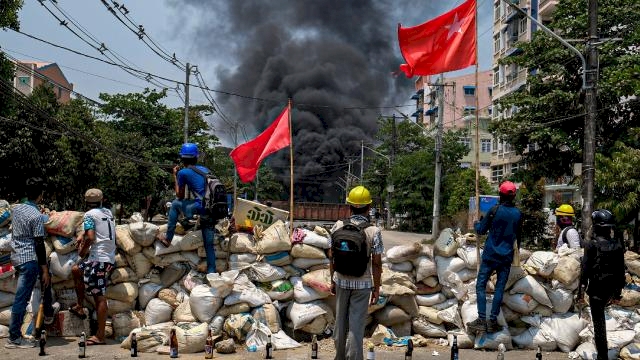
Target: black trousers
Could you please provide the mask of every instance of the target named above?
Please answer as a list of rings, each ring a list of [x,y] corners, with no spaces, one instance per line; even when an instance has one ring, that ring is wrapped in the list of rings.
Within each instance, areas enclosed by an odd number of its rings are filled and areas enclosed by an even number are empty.
[[[590,297],[589,302],[592,320],[594,328],[594,339],[597,352],[597,360],[608,360],[608,348],[606,332],[605,315],[605,306],[607,305],[607,301],[601,300],[596,298]]]

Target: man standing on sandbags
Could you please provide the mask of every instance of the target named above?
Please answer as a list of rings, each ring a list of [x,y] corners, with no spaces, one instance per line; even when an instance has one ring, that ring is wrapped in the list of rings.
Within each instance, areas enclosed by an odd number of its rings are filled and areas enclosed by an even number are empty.
[[[573,207],[568,204],[563,204],[555,209],[556,222],[561,231],[557,240],[556,250],[560,249],[565,244],[572,249],[579,249],[581,246],[581,240],[580,235],[573,225],[575,214]]]
[[[207,260],[207,273],[216,273],[216,259],[214,246],[215,226],[217,221],[227,216],[226,198],[221,210],[216,213],[205,211],[204,200],[207,192],[209,169],[201,165],[197,165],[199,150],[196,143],[185,143],[181,146],[180,155],[182,165],[178,165],[173,168],[174,188],[177,198],[172,201],[169,208],[167,228],[166,233],[159,234],[158,239],[166,248],[171,245],[180,213],[185,217],[180,222],[185,231],[194,227],[190,221],[194,220],[194,215],[200,215],[200,224]],[[187,190],[193,195],[194,199],[186,199]]]
[[[72,267],[72,274],[78,303],[68,310],[82,319],[86,318],[83,306],[85,294],[93,296],[97,315],[97,333],[86,340],[86,346],[105,344],[105,328],[108,309],[106,291],[108,280],[114,267],[116,247],[115,238],[115,223],[114,218],[110,210],[102,206],[103,194],[100,189],[89,189],[85,194],[86,205],[89,210],[85,213],[83,226],[84,232],[78,240],[78,255],[82,258],[88,255],[88,260]]]
[[[331,230],[329,241],[330,272],[332,281],[331,293],[336,295],[336,318],[334,336],[336,351],[335,360],[363,360],[363,342],[368,306],[376,304],[378,300],[382,269],[382,259],[381,255],[384,251],[381,230],[375,226],[371,226],[367,217],[372,202],[370,192],[363,186],[357,186],[350,191],[346,202],[350,204],[351,218],[337,221]]]
[[[474,333],[483,332],[494,333],[503,329],[497,322],[504,292],[514,255],[514,244],[520,245],[521,235],[522,215],[519,209],[515,207],[514,202],[516,195],[516,185],[509,181],[504,181],[499,188],[499,204],[491,208],[483,218],[475,223],[475,230],[480,236],[489,232],[482,255],[480,268],[477,278],[476,288],[478,315],[478,319],[466,324],[469,331]],[[497,280],[489,320],[486,319],[486,285],[494,270],[497,275]]]
[[[621,240],[612,238],[611,231],[616,222],[613,215],[609,210],[602,209],[592,212],[593,238],[585,244],[585,254],[582,261],[582,269],[577,300],[579,304],[584,302],[583,295],[585,291],[589,296],[589,302],[594,330],[594,337],[597,353],[597,360],[608,360],[608,350],[605,319],[605,308],[609,303],[618,304],[621,299],[621,292],[626,282],[625,275],[624,254],[625,250]]]
[[[26,199],[12,210],[12,236],[11,245],[12,249],[11,256],[12,264],[18,274],[17,289],[11,311],[11,319],[8,339],[5,348],[31,348],[36,346],[35,342],[22,337],[21,329],[27,305],[39,276],[45,292],[44,298],[45,318],[49,324],[53,322],[53,309],[51,305],[51,284],[44,241],[46,236],[43,218],[37,204],[42,200],[45,187],[44,181],[40,178],[31,178],[26,181]]]

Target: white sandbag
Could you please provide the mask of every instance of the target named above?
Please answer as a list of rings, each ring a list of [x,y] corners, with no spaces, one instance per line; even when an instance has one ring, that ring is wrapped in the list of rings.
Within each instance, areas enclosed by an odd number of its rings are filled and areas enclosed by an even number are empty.
[[[204,246],[204,242],[202,232],[201,230],[196,230],[194,231],[190,231],[185,234],[180,241],[179,244],[181,251],[192,251],[196,250],[200,247]]]
[[[439,255],[443,257],[450,257],[456,254],[459,244],[456,239],[455,234],[452,229],[448,228],[444,228],[440,233],[434,245],[434,254]]]
[[[553,306],[552,308],[554,312],[559,313],[564,313],[570,310],[573,303],[573,294],[571,291],[561,288],[556,289],[547,289],[547,294]]]
[[[419,306],[419,317],[422,317],[431,323],[438,325],[443,323],[444,321],[438,317],[438,314],[440,310],[435,309],[431,307],[423,306]]]
[[[217,311],[216,316],[221,316],[226,317],[232,314],[246,313],[250,312],[251,308],[247,303],[242,302],[227,306],[225,305],[223,306]]]
[[[620,353],[620,357],[624,360],[640,360],[640,343],[636,342],[633,343],[628,345],[621,349]]]
[[[292,260],[292,259],[288,251],[282,251],[284,252],[280,252],[272,254],[268,254],[264,255],[264,261],[272,265],[278,266],[282,266],[291,264]]]
[[[516,282],[523,278],[527,276],[528,274],[522,267],[518,266],[514,266],[512,265],[510,269],[509,276],[507,282],[505,286],[505,290],[509,290]],[[491,281],[494,285],[497,280],[497,277],[495,273],[494,275],[491,276]]]
[[[471,349],[474,347],[475,337],[473,334],[468,334],[463,331],[449,331],[447,337],[448,344],[453,344],[454,334],[456,337],[457,343],[459,349]]]
[[[303,244],[311,245],[312,246],[323,249],[329,249],[329,242],[327,237],[320,235],[313,231],[306,229],[301,229],[305,235],[303,239]]]
[[[305,325],[309,323],[314,319],[327,313],[326,307],[322,305],[322,301],[313,301],[307,303],[301,304],[296,302],[292,302],[288,305],[286,313],[288,318],[292,321],[294,330],[300,329]]]
[[[117,313],[112,316],[112,325],[115,339],[117,339],[121,337],[128,336],[131,331],[136,328],[140,327],[140,321],[138,317],[131,311]]]
[[[182,322],[196,322],[197,320],[193,315],[191,311],[191,307],[189,301],[183,302],[178,305],[173,312],[172,316],[172,320],[177,323]]]
[[[131,255],[127,255],[127,261],[129,265],[134,271],[139,279],[144,278],[150,271],[153,265],[145,255],[141,252]]]
[[[438,312],[438,318],[442,320],[447,323],[452,324],[456,327],[460,329],[464,328],[460,314],[458,310],[459,308],[458,304],[455,304],[450,307],[445,309]]]
[[[11,307],[9,306],[4,308],[0,308],[0,325],[2,325],[9,326],[11,321]]]
[[[545,277],[551,276],[553,272],[559,261],[559,257],[556,253],[548,251],[535,251],[529,258],[523,266],[529,273],[533,275],[536,274]]]
[[[106,291],[106,298],[111,299],[118,300],[124,302],[133,303],[138,296],[138,284],[131,282],[124,282],[119,284],[111,285],[107,286]]]
[[[272,300],[285,301],[291,300],[294,295],[294,291],[293,286],[289,280],[276,280],[271,282],[265,283],[261,283],[258,287],[264,291]]]
[[[272,341],[274,349],[278,350],[291,349],[303,346],[291,338],[282,330],[278,332],[272,334]]]
[[[171,320],[173,309],[170,305],[163,301],[157,298],[155,298],[150,300],[146,307],[144,312],[145,320],[146,325],[153,325],[169,321]]]
[[[467,268],[461,270],[456,273],[462,282],[467,282],[471,280],[475,280],[477,276],[476,269],[472,270]]]
[[[251,281],[260,282],[267,282],[286,278],[288,274],[285,270],[280,267],[271,265],[267,263],[261,262],[252,263],[251,265],[243,271],[248,277]]]
[[[565,314],[556,314],[551,317],[543,319],[540,326],[541,330],[551,337],[555,339],[560,350],[564,352],[569,352],[575,349],[579,342],[579,333],[587,326],[587,322],[579,317],[578,315],[569,313]]]
[[[225,297],[230,294],[234,286],[234,283],[240,273],[235,270],[230,270],[218,274],[216,273],[207,274],[206,277],[208,282],[211,287],[216,289],[218,297]]]
[[[548,307],[552,308],[553,304],[549,298],[546,292],[544,287],[537,281],[531,276],[529,275],[517,281],[511,289],[509,294],[514,294],[519,293],[531,295],[537,302]]]
[[[229,251],[233,253],[256,253],[255,242],[252,235],[245,233],[241,232],[237,232],[232,234],[229,241]]]
[[[446,298],[442,293],[434,293],[436,294],[424,295],[417,295],[415,296],[417,304],[421,306],[432,306],[443,302],[447,299]]]
[[[430,338],[437,338],[446,337],[447,333],[445,327],[442,325],[433,324],[429,322],[425,319],[421,317],[412,319],[412,329],[414,333]]]
[[[269,254],[284,251],[288,251],[291,247],[289,232],[283,221],[279,220],[270,225],[267,229],[262,232],[262,236],[260,238],[256,238],[255,247],[256,252],[260,254]]]
[[[182,251],[180,244],[183,237],[179,235],[174,235],[170,244],[170,245],[165,247],[160,241],[155,241],[154,245],[155,251],[154,255],[157,257]]]
[[[394,263],[398,263],[411,260],[419,257],[422,251],[422,245],[418,242],[411,244],[394,246],[390,248],[386,251],[386,257],[389,262]]]
[[[146,247],[152,245],[159,231],[159,227],[153,223],[145,222],[137,222],[129,224],[129,229],[132,240],[141,246]]]
[[[440,311],[448,308],[458,303],[458,300],[455,298],[449,298],[443,302],[436,304],[432,305],[431,308],[435,309],[438,311]]]
[[[280,331],[281,327],[281,323],[279,313],[275,306],[272,304],[264,304],[263,306],[257,307],[252,310],[251,314],[255,321],[262,323],[267,326],[272,333]]]
[[[586,360],[597,360],[597,351],[595,345],[591,342],[584,342],[577,347],[575,351],[581,359]],[[614,360],[618,359],[618,355],[624,360],[636,359],[640,359],[640,356],[636,357],[626,357],[623,355],[624,349],[618,354],[618,348],[610,348],[608,351],[607,358],[610,360]]]
[[[329,296],[329,294],[324,292],[318,292],[313,288],[309,286],[305,286],[301,277],[291,277],[290,281],[293,286],[294,292],[294,298],[296,302],[301,303],[307,303],[316,300],[325,298]]]
[[[637,312],[632,309],[623,308],[619,306],[610,306],[605,309],[605,315],[615,320],[617,327],[613,327],[607,322],[607,330],[624,330],[635,329],[634,327],[638,324],[640,324],[640,316]]]
[[[486,332],[478,334],[475,338],[474,349],[484,349],[497,350],[499,345],[503,343],[507,350],[513,349],[511,336],[507,328],[505,328],[499,332],[491,333],[486,333]]]
[[[411,272],[413,269],[413,264],[409,261],[404,261],[402,262],[385,264],[385,266],[388,266],[391,270],[395,271],[404,272]]]
[[[199,285],[203,285],[207,284],[206,274],[202,273],[195,270],[191,270],[180,280],[180,284],[190,293],[195,287]]]
[[[460,312],[463,324],[465,324],[465,328],[467,323],[475,321],[478,317],[477,305],[475,301],[466,300],[462,305],[460,309]],[[501,310],[498,315],[497,321],[500,326],[506,327],[507,325],[506,321]],[[492,299],[488,298],[486,305],[486,315],[490,314],[492,303]]]
[[[10,293],[0,291],[0,308],[8,307],[9,306],[13,304],[15,297],[15,295]]]
[[[383,267],[381,278],[381,284],[380,293],[384,295],[415,295],[416,286],[412,278],[408,274],[391,270],[385,267]]]
[[[618,330],[616,331],[607,331],[606,336],[607,334],[607,341],[609,349],[614,348],[620,349],[631,343],[634,339],[635,335],[635,331],[631,330]]]
[[[374,317],[378,323],[388,327],[399,324],[403,323],[410,320],[411,316],[401,309],[393,305],[387,305],[387,306],[373,314]]]
[[[121,348],[129,350],[131,346],[131,335],[135,333],[138,346],[138,352],[145,353],[155,353],[157,348],[169,342],[169,330],[173,323],[169,324],[168,328],[166,324],[158,324],[151,327],[139,328],[132,330],[128,337],[121,344]],[[160,326],[167,327],[166,330],[162,328],[157,328]]]
[[[125,282],[137,282],[138,278],[135,273],[131,268],[127,267],[122,267],[118,268],[114,268],[110,276],[110,283],[115,284]]]
[[[450,257],[436,256],[435,259],[437,271],[438,276],[441,282],[444,277],[444,273],[447,272],[458,273],[456,272],[460,271],[465,268],[465,262],[461,259],[457,257]]]
[[[122,250],[129,255],[133,255],[141,251],[141,246],[134,241],[132,237],[129,229],[129,225],[116,225],[116,242],[117,248]]]
[[[229,262],[242,263],[244,263],[248,265],[256,261],[257,256],[256,254],[248,253],[237,253],[235,254],[231,254],[229,257]]]
[[[202,352],[204,348],[208,334],[208,324],[206,323],[198,324],[192,323],[190,324],[178,325],[173,327],[176,331],[176,335],[178,342],[178,348],[180,353],[188,354]]]
[[[66,237],[59,235],[49,237],[55,250],[59,255],[63,255],[71,252],[77,250],[77,243],[73,238]]]
[[[244,341],[247,335],[253,326],[255,322],[250,314],[232,314],[225,320],[223,328],[227,335],[234,337],[240,341]]]
[[[329,269],[322,269],[318,270],[312,271],[302,276],[302,282],[303,284],[312,288],[318,292],[324,294],[330,294],[332,281]]]
[[[138,299],[140,306],[143,310],[147,305],[151,299],[155,298],[158,293],[162,288],[162,285],[157,284],[152,282],[147,282],[139,287],[139,292]]]
[[[252,307],[256,307],[272,301],[265,292],[257,288],[248,278],[245,274],[239,274],[235,280],[233,285],[233,289],[229,295],[224,300],[224,305],[231,305],[242,302],[248,302]]]
[[[628,289],[624,288],[621,293],[622,299],[621,299],[619,304],[622,306],[629,307],[633,307],[640,304],[640,292],[634,290]]]
[[[392,296],[389,300],[390,303],[397,306],[408,314],[412,317],[419,316],[419,308],[415,296],[409,295],[403,295],[401,296]]]
[[[515,294],[505,294],[503,298],[503,303],[513,310],[519,313],[524,314],[529,314],[534,309],[538,306],[538,302],[530,295],[526,294],[517,293]]]
[[[458,248],[456,252],[458,256],[463,260],[467,269],[476,270],[477,267],[478,259],[475,246],[471,246],[465,245],[465,246]],[[482,249],[481,252],[482,254]]]
[[[302,244],[296,244],[291,246],[290,255],[295,258],[316,259],[325,259],[326,255],[324,250],[310,245]]]
[[[50,257],[50,265],[49,263],[51,273],[59,278],[66,280],[71,278],[71,274],[72,268],[78,259],[78,254],[76,250],[67,254],[62,255],[57,253],[58,252],[53,252]]]
[[[209,322],[213,317],[222,305],[224,297],[220,295],[224,293],[224,291],[221,293],[218,289],[204,285],[198,285],[190,292],[189,302],[192,314],[201,322]]]
[[[11,241],[12,238],[11,231],[0,236],[0,252],[11,252],[12,250],[11,244],[12,240]]]
[[[416,281],[421,281],[426,278],[436,275],[437,273],[436,263],[430,258],[426,256],[421,256],[413,260],[413,264],[415,268],[416,272]]]
[[[558,261],[558,263],[554,270],[552,274],[553,278],[557,280],[566,285],[570,284],[579,278],[581,270],[581,265],[579,261],[572,257],[568,256],[561,256]]]
[[[314,259],[310,258],[294,258],[291,264],[292,265],[300,269],[307,269],[314,266],[319,265],[328,265],[330,262],[328,258],[318,258]]]
[[[182,251],[184,252],[165,254],[167,255],[157,256],[155,259],[154,265],[161,267],[166,267],[171,265],[175,263],[184,262],[188,262],[194,267],[198,265],[200,261],[196,251]]]
[[[539,346],[542,351],[546,351],[548,352],[557,350],[557,344],[555,340],[551,338],[540,329],[536,327],[532,326],[527,329],[521,333],[517,335],[512,337],[513,343],[519,348],[534,350],[536,350]]]

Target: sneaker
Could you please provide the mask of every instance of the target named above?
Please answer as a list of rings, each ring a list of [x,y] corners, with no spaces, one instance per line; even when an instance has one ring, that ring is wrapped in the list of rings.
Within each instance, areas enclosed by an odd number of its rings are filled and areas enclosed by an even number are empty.
[[[489,320],[487,323],[487,333],[495,333],[501,331],[503,328],[494,320]]]
[[[485,332],[487,329],[487,322],[485,319],[479,318],[475,320],[466,324],[467,328],[470,333],[474,333]]]
[[[35,348],[36,346],[36,342],[34,341],[23,338],[21,338],[14,341],[15,340],[10,340],[8,339],[5,345],[5,348],[10,349],[14,349],[18,348],[20,349]]]
[[[53,315],[51,316],[45,316],[44,320],[44,324],[46,325],[50,325],[54,322],[55,318],[59,311],[61,306],[60,307],[60,303],[56,302],[52,305],[53,311]]]

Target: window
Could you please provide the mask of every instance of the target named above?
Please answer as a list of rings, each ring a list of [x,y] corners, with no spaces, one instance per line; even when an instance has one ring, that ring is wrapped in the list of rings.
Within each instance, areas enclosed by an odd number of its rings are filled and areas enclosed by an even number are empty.
[[[465,116],[470,115],[475,115],[476,111],[476,108],[472,106],[465,106],[464,108],[464,112],[463,112]]]
[[[493,113],[493,106],[488,106],[487,110],[489,115],[492,115]]]
[[[494,141],[492,143],[492,149],[493,151],[497,151],[498,149],[498,145],[499,141],[496,139],[498,138],[494,138]]]
[[[489,97],[492,97],[493,87],[488,87],[488,93]]]
[[[489,169],[490,167],[490,163],[488,162],[481,162],[480,164],[480,168],[483,169]]]
[[[501,49],[500,42],[501,44],[500,38],[500,34],[496,34],[498,35],[494,35],[494,53],[498,53]]]
[[[470,143],[471,145],[470,138],[468,137],[461,137],[458,142],[463,145],[464,145],[468,148],[470,148]]]
[[[491,139],[481,139],[481,151],[482,153],[486,153],[491,152]]]
[[[501,15],[500,14],[500,6],[501,4],[499,0],[498,2],[494,4],[494,21],[498,21],[499,20]]]
[[[511,166],[511,172],[512,174],[518,171],[518,170],[523,168],[520,163],[512,163]]]
[[[462,162],[459,164],[460,168],[471,168],[471,162]]]
[[[524,17],[519,20],[519,32],[520,34],[524,34],[527,30],[527,20],[529,20],[525,17]]]
[[[499,85],[499,77],[500,79],[499,67],[495,68],[494,67],[493,74],[493,85],[495,86]]]
[[[475,86],[471,85],[465,85],[464,87],[463,85],[464,95],[467,96],[471,96],[475,95]]]
[[[19,75],[18,80],[21,85],[29,85],[30,81],[28,80],[30,80],[29,76],[20,76]]]
[[[491,167],[492,174],[491,175],[491,181],[493,182],[497,182],[501,180],[504,174],[504,167],[503,165],[499,165],[497,166]]]

